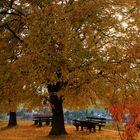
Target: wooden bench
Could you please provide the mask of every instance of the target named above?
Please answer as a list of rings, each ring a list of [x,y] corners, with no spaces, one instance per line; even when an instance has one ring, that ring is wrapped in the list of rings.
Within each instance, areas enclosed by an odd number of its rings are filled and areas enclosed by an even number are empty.
[[[92,128],[95,133],[96,131],[95,127],[96,129],[96,125],[98,125],[98,122],[94,121],[84,120],[73,120],[73,125],[76,126],[76,130],[78,131],[80,126],[81,128],[81,130],[82,132],[84,127],[88,129],[89,129],[90,133],[92,130]]]
[[[106,122],[106,118],[102,118],[94,117],[85,117],[90,121],[94,121],[98,122],[97,126],[99,127],[99,131],[101,131],[101,127],[104,126],[105,126]]]
[[[41,127],[42,126],[42,122],[46,122],[46,125],[50,125],[50,124],[52,121],[52,117],[50,116],[43,116],[37,115],[33,115],[34,126],[35,125],[37,125]]]

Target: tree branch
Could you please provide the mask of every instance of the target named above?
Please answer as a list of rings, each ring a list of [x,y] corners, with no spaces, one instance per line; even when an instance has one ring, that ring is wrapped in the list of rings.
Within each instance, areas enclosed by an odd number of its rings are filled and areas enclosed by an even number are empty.
[[[6,24],[6,27],[14,36],[15,37],[22,43],[23,43],[23,41],[15,32],[15,31],[10,28],[8,24]]]
[[[11,8],[11,10],[14,2],[14,1],[15,0],[11,0],[9,6]]]
[[[24,16],[26,15],[21,12],[13,8],[10,10],[15,10],[15,12],[9,12],[7,11],[11,9],[1,11],[0,14],[11,15],[16,15],[22,17],[20,16]]]

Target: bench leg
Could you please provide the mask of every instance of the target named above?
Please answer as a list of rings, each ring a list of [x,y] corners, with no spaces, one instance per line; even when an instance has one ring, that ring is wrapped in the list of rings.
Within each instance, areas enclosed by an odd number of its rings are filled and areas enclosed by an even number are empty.
[[[42,123],[40,119],[39,122],[39,127],[42,127]]]
[[[101,131],[101,125],[99,125],[99,131]]]
[[[51,123],[48,121],[46,121],[46,125],[49,125]]]
[[[93,126],[93,132],[96,132],[96,126]]]
[[[37,119],[36,121],[35,119],[34,125],[37,125],[38,123]]]
[[[79,129],[79,126],[76,126],[76,131],[80,130]]]
[[[93,128],[89,128],[90,133],[91,131],[91,129]]]

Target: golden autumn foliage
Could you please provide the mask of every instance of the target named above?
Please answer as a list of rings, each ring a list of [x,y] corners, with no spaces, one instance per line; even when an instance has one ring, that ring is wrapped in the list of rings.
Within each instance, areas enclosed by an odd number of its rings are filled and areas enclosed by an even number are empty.
[[[37,92],[39,87],[45,87],[59,85],[58,97],[54,96],[54,98],[63,101],[65,108],[73,108],[77,109],[95,105],[97,106],[101,105],[117,107],[123,108],[124,113],[127,113],[133,116],[132,110],[133,104],[126,105],[131,102],[139,104],[140,86],[140,9],[140,5],[139,1],[129,0],[71,0],[67,1],[61,0],[1,0],[0,3],[0,82],[0,100],[1,112],[15,111],[17,107],[20,103],[24,103],[26,107],[31,109],[36,106],[40,106],[41,104],[42,95]],[[128,135],[128,131],[132,124],[126,123],[126,133],[129,139],[136,132],[132,132],[132,135]],[[45,98],[50,99],[48,96],[52,94],[47,93]],[[121,109],[117,109],[118,113],[121,116]],[[137,113],[139,108],[135,106]],[[134,116],[131,122],[136,119]],[[111,111],[112,115],[116,111]]]

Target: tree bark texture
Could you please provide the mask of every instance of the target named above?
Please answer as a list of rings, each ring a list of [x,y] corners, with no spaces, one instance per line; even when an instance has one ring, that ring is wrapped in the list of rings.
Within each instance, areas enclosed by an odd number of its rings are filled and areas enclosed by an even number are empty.
[[[67,134],[66,129],[65,131],[64,121],[63,108],[62,104],[63,100],[61,95],[59,98],[56,94],[52,94],[50,97],[50,102],[52,106],[52,111],[53,115],[52,119],[53,117],[52,124],[52,128],[49,134],[50,135],[63,135]]]
[[[9,115],[9,121],[8,126],[16,126],[17,125],[16,112],[10,112]]]

